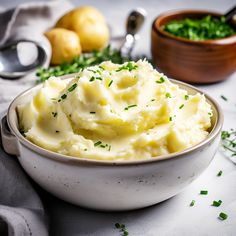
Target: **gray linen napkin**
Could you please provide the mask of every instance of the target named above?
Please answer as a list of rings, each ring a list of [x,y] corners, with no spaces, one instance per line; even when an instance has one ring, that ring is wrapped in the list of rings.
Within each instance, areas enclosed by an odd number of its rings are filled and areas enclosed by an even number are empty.
[[[27,176],[19,164],[16,157],[7,155],[3,150],[0,139],[0,235],[3,236],[7,235],[12,236],[26,236],[30,235],[37,236],[43,236],[48,235],[48,226],[47,219],[44,208],[40,199],[30,182]],[[68,1],[59,1],[38,2],[23,4],[13,9],[0,12],[0,46],[18,39],[30,39],[39,42],[50,54],[50,45],[46,38],[43,36],[43,32],[52,26],[58,18],[72,7]],[[19,80],[5,80],[0,78],[0,118],[6,113],[6,109],[13,98],[27,88],[35,84],[35,78],[31,75]]]

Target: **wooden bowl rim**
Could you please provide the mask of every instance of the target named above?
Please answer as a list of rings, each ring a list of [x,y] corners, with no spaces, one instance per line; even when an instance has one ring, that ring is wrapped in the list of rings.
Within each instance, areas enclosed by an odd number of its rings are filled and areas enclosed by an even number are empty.
[[[236,32],[234,35],[219,39],[197,40],[197,41],[184,38],[175,36],[165,31],[160,27],[162,26],[160,23],[163,19],[172,16],[178,15],[193,14],[200,15],[204,14],[208,15],[222,16],[222,14],[218,12],[203,10],[197,10],[185,9],[183,10],[171,10],[163,13],[157,16],[154,20],[152,26],[152,31],[165,37],[174,40],[182,42],[187,44],[202,45],[224,45],[229,44],[236,43]]]

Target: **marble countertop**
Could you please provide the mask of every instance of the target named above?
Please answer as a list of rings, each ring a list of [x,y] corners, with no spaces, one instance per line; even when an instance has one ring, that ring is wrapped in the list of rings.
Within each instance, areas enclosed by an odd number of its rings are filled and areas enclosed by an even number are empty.
[[[129,235],[140,236],[174,235],[178,236],[201,235],[236,235],[236,167],[219,149],[213,161],[205,172],[194,182],[181,193],[174,197],[160,204],[140,210],[128,212],[114,213],[106,213],[91,211],[74,206],[57,199],[53,198],[49,205],[49,211],[51,219],[51,231],[50,235],[61,236],[73,235],[86,236],[102,236],[121,235],[114,225],[117,222],[125,224],[129,232]],[[140,39],[137,44],[134,53],[150,55],[150,36],[151,24],[155,17],[162,12],[173,9],[193,8],[196,9],[207,9],[224,12],[235,4],[235,0],[207,0],[203,1],[195,0],[167,0],[163,1],[157,0],[131,0],[127,1],[123,0],[116,1],[102,0],[98,1],[92,0],[73,0],[74,5],[92,5],[101,10],[112,28],[112,32],[113,36],[123,35],[126,16],[133,8],[142,7],[147,11],[147,19],[143,28],[140,34]],[[223,129],[236,128],[236,73],[223,82],[211,85],[197,86],[209,94],[218,101],[224,112],[225,120]],[[11,7],[27,1],[21,0],[0,2],[2,7]],[[222,207],[218,208],[210,206],[213,200],[219,200],[220,198],[223,202]],[[217,217],[221,211],[228,213],[228,219],[224,221],[219,220]],[[210,193],[205,196],[198,194],[201,189],[207,189]],[[193,198],[197,204],[193,207],[188,207]],[[221,177],[216,177],[220,169],[224,172]],[[221,100],[221,95],[227,96],[228,101]]]

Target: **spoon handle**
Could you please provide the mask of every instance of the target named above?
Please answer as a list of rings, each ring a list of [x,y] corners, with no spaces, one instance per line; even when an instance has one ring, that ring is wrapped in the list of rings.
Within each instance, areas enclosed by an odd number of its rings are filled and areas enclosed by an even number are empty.
[[[233,17],[236,13],[236,6],[235,6],[232,8],[224,14],[224,15],[226,22],[229,22]]]
[[[137,34],[141,28],[145,20],[146,12],[144,9],[139,8],[136,10],[132,11],[129,15],[127,19],[126,26],[126,33],[125,40],[120,49],[122,56],[129,58],[134,47],[137,39]]]

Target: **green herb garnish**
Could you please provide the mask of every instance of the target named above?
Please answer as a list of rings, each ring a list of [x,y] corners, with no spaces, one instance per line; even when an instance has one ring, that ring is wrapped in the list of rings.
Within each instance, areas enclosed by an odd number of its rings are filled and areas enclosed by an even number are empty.
[[[155,82],[157,83],[161,84],[159,83],[164,83],[165,81],[166,80],[162,77],[160,77],[160,79]]]
[[[184,104],[183,104],[179,106],[179,109],[182,109],[184,106]]]
[[[212,202],[212,206],[219,207],[222,203],[222,201],[220,200],[216,201],[214,201]]]
[[[202,195],[207,195],[208,193],[208,191],[206,190],[201,190],[200,193]]]
[[[192,200],[190,204],[190,206],[194,206],[195,204],[195,200]]]
[[[170,93],[166,93],[165,96],[167,98],[171,98],[171,94]]]
[[[65,95],[64,93],[61,97],[61,99],[66,99],[67,97],[66,93]]]
[[[125,225],[123,224],[117,223],[116,222],[115,227],[120,230],[121,233],[122,231],[123,235],[124,236],[128,236],[129,234],[129,232],[127,230]]]
[[[114,80],[111,80],[108,85],[109,88],[112,84],[114,82],[112,81]]]
[[[236,131],[233,129],[229,130],[231,131],[222,131],[221,134],[221,143],[223,147],[223,148],[231,153],[231,156],[236,156]]]
[[[188,100],[189,98],[188,94],[187,96],[186,94],[184,97],[185,100]]]
[[[94,72],[92,73],[97,73],[101,75],[103,73],[99,70],[86,69],[89,71]]]
[[[219,96],[225,101],[228,101],[228,97],[227,99],[224,95]]]
[[[184,38],[192,40],[202,40],[215,39],[224,38],[232,35],[236,33],[235,29],[229,24],[225,22],[225,17],[217,18],[210,15],[208,15],[204,17],[199,19],[195,18],[187,18],[179,20],[175,20],[171,21],[164,26],[163,29],[167,32],[178,37]]]
[[[52,112],[53,117],[56,117],[57,116],[57,112]]]
[[[99,68],[103,70],[105,70],[105,68],[100,65],[99,64]]]
[[[96,112],[92,111],[91,110],[90,114],[96,114]]]
[[[54,132],[58,133],[61,132],[57,130]]]
[[[130,61],[126,63],[122,66],[117,69],[116,72],[118,72],[122,70],[126,70],[131,71],[136,69],[139,67],[133,62]]]
[[[108,148],[108,151],[112,150],[111,149],[111,145],[105,144],[100,141],[98,141],[94,143],[95,148],[97,146],[99,146],[101,148]]]
[[[75,73],[81,72],[84,68],[86,68],[90,66],[97,65],[105,61],[111,61],[114,63],[121,64],[128,60],[130,58],[126,58],[122,56],[120,51],[115,49],[113,49],[109,46],[100,51],[94,51],[91,53],[87,54],[83,54],[78,57],[77,57],[71,62],[67,62],[55,67],[43,68],[38,69],[36,74],[39,78],[39,81],[42,82],[48,79],[49,77],[54,76],[60,76]],[[100,69],[102,69],[101,66]]]
[[[68,92],[72,92],[77,86],[77,83],[74,84],[70,87],[68,88]]]
[[[89,81],[91,82],[95,80],[95,78],[96,77],[92,76]]]
[[[217,175],[219,178],[222,174],[223,172],[224,171],[220,170]]]
[[[169,121],[172,121],[173,118],[171,117],[169,117]]]
[[[94,145],[95,147],[103,143],[100,141],[98,141],[94,143]]]
[[[131,105],[130,105],[124,108],[124,110],[127,110],[134,107],[137,107],[137,105],[135,104]]]
[[[219,219],[221,220],[225,220],[229,217],[228,216],[226,213],[222,212],[219,214]]]

